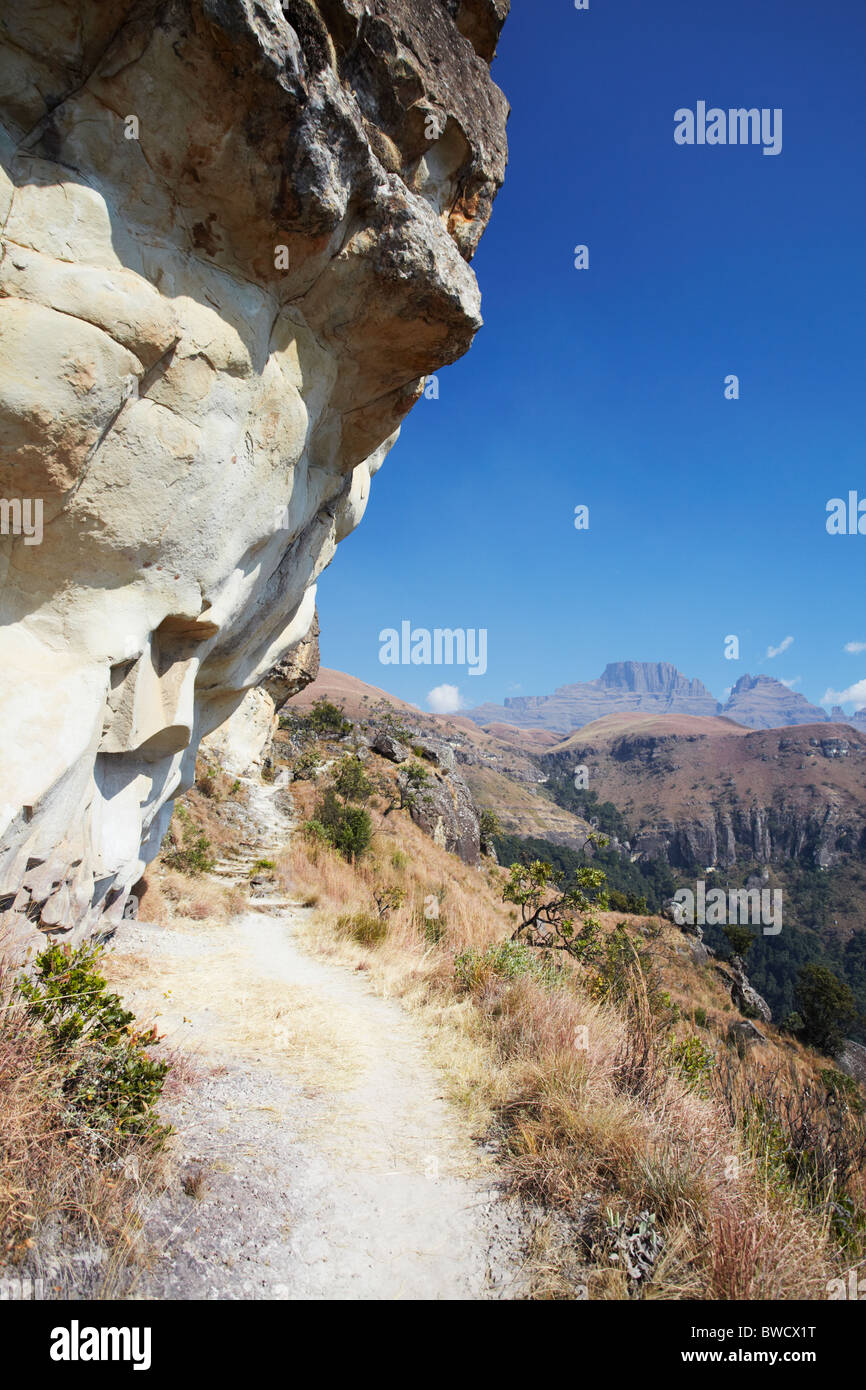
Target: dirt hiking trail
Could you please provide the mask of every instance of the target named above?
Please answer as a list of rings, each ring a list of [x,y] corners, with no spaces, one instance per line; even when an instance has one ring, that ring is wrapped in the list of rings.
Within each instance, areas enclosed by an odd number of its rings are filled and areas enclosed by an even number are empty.
[[[168,1046],[180,1046],[194,1058],[197,1079],[164,1100],[160,1111],[179,1131],[173,1142],[176,1173],[168,1188],[144,1213],[144,1233],[155,1255],[136,1277],[129,1296],[144,1299],[472,1299],[521,1297],[522,1230],[518,1212],[495,1191],[493,1162],[472,1140],[465,1123],[444,1097],[418,1021],[396,1002],[373,995],[364,975],[305,954],[295,936],[308,911],[264,893],[226,926],[191,921],[168,930],[142,921],[125,922],[114,939],[110,975],[142,1020],[155,1018]],[[285,846],[293,825],[275,803],[273,788],[249,781],[248,848],[240,858],[216,866],[222,878],[245,877],[251,864]]]

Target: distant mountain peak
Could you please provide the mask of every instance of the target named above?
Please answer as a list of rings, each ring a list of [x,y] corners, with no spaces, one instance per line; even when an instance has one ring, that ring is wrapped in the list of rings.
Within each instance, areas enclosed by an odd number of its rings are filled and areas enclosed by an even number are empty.
[[[490,704],[466,712],[468,717],[481,725],[496,722],[513,724],[521,728],[540,728],[567,734],[611,713],[638,710],[656,713],[676,713],[694,715],[717,715],[721,709],[715,698],[700,681],[686,678],[672,663],[621,661],[608,664],[600,677],[594,680],[561,686],[551,695],[511,697],[501,706]]]
[[[803,695],[792,690],[781,681],[766,674],[751,675],[747,673],[738,679],[723,709],[725,714],[752,728],[773,728],[791,725],[827,722],[830,718],[822,707],[811,704]],[[840,710],[839,715],[844,722],[845,717]]]
[[[606,688],[625,689],[638,693],[678,695],[682,694],[692,698],[705,698],[715,701],[711,693],[698,679],[691,680],[682,675],[673,664],[665,662],[648,662],[622,661],[608,664],[598,681],[593,683]]]

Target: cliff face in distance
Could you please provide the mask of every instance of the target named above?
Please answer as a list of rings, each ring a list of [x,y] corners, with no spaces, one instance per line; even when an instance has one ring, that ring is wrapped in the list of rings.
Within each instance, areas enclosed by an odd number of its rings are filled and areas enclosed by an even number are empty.
[[[11,7],[0,27],[0,222],[3,228],[0,274],[0,496],[42,504],[43,539],[11,534],[0,539],[3,781],[0,797],[0,906],[14,927],[81,932],[121,916],[127,893],[164,838],[174,797],[192,783],[198,742],[227,719],[256,684],[279,700],[313,675],[316,579],[363,514],[371,485],[427,375],[466,352],[480,324],[478,284],[469,266],[504,174],[507,104],[488,71],[508,0],[111,0],[51,0],[36,7]]]
[[[823,724],[771,730],[748,730],[723,719],[612,715],[579,731],[537,759],[547,773],[569,776],[576,766],[589,767],[591,788],[625,812],[633,833],[627,849],[637,858],[660,859],[678,868],[730,867],[739,863],[779,864],[793,860],[823,870],[866,855],[866,735],[843,724]]]

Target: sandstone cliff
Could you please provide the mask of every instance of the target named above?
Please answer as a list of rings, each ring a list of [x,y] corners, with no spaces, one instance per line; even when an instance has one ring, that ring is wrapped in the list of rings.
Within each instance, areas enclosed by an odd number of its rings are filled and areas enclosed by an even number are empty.
[[[310,646],[317,578],[365,509],[371,484],[427,374],[464,354],[480,324],[478,288],[469,265],[504,174],[506,102],[488,71],[508,0],[48,0],[11,11],[0,21],[0,224],[3,232],[0,271],[0,496],[42,506],[42,543],[23,533],[0,536],[3,778],[0,793],[0,904],[15,926],[82,932],[121,915],[127,894],[163,838],[174,797],[191,784],[198,743],[237,710],[250,688],[263,683],[277,702],[316,673]]]

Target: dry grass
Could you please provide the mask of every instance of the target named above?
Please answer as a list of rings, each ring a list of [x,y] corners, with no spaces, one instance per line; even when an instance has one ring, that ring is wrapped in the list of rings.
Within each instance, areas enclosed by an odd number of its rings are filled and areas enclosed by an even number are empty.
[[[599,993],[590,974],[569,961],[557,979],[530,969],[511,979],[483,963],[459,977],[454,961],[469,950],[478,956],[510,935],[516,922],[501,901],[503,871],[491,865],[472,870],[438,848],[402,814],[373,814],[375,837],[368,855],[355,866],[299,837],[278,865],[286,891],[319,904],[308,934],[313,948],[367,971],[377,988],[422,1013],[454,1096],[468,1111],[475,1126],[499,1144],[505,1183],[548,1214],[535,1224],[531,1252],[537,1297],[613,1298],[787,1299],[826,1297],[826,1283],[852,1260],[830,1236],[827,1202],[808,1204],[801,1191],[772,1172],[732,1119],[724,1094],[710,1094],[669,1062],[669,1037],[699,1037],[739,1075],[757,1064],[732,1054],[722,1041],[738,1016],[716,971],[695,965],[684,951],[684,937],[673,925],[629,920],[630,930],[651,954],[667,995],[663,1009],[651,1003],[640,976],[628,999],[616,1007]],[[647,1275],[636,1281],[612,1263],[612,1230],[636,1231],[641,1212],[653,1212],[663,1240]],[[374,912],[373,888],[403,888],[405,903],[389,916],[384,940],[363,945],[346,923]],[[770,1031],[767,1064],[792,1063],[791,1086],[815,1073],[820,1064]],[[316,788],[295,784],[300,818],[310,815]],[[708,1013],[704,1029],[688,1021],[697,1006]],[[605,914],[604,930],[611,931],[621,916]]]
[[[249,903],[243,887],[226,887],[210,877],[188,875],[167,867],[158,859],[149,869],[137,889],[140,901],[139,912],[141,919],[161,926],[170,927],[180,919],[203,922],[225,923],[234,915],[244,910]]]
[[[14,994],[14,972],[0,951],[0,1271],[6,1278],[25,1275],[45,1279],[45,1297],[59,1298],[80,1296],[83,1282],[88,1296],[113,1297],[124,1284],[127,1269],[142,1256],[141,1215],[144,1203],[164,1179],[164,1154],[151,1141],[126,1137],[110,1141],[103,1134],[98,1141],[69,1109],[64,1098],[65,1069],[49,1050],[38,1025]]]

